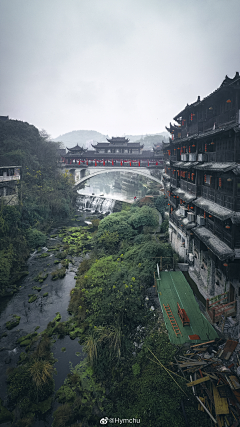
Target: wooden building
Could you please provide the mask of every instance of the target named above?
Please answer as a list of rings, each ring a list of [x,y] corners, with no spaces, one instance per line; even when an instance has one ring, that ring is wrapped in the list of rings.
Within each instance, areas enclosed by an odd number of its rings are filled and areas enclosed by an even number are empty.
[[[171,135],[169,143],[163,147],[165,166],[163,177],[165,192],[169,205],[169,236],[173,247],[184,261],[189,263],[189,273],[198,285],[199,289],[205,298],[210,298],[229,290],[230,301],[240,298],[240,78],[238,72],[232,79],[226,76],[219,88],[202,100],[198,97],[196,102],[187,106],[178,114],[174,118],[176,124],[171,124],[167,129]],[[238,304],[238,317],[240,314],[240,304]]]
[[[143,143],[141,146],[140,142],[131,143],[128,138],[124,137],[112,137],[111,139],[107,139],[108,143],[103,142],[99,142],[95,145],[92,144],[92,146],[96,151],[98,153],[140,153],[144,146]]]

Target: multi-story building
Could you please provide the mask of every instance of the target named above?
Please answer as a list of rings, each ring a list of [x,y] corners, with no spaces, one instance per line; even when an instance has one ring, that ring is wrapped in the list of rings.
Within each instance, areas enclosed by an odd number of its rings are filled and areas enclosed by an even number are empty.
[[[0,201],[2,200],[5,204],[12,205],[14,205],[18,203],[18,194],[17,183],[20,179],[20,170],[21,166],[1,166],[0,169]]]
[[[164,146],[165,171],[163,175],[164,190],[169,203],[169,239],[174,249],[180,256],[183,261],[189,263],[189,274],[197,284],[200,291],[206,299],[228,291],[229,301],[239,301],[237,312],[240,319],[240,79],[238,71],[233,79],[226,77],[219,88],[201,101],[199,96],[197,101],[186,107],[173,118],[177,124],[171,125],[167,130],[172,134],[169,143]]]

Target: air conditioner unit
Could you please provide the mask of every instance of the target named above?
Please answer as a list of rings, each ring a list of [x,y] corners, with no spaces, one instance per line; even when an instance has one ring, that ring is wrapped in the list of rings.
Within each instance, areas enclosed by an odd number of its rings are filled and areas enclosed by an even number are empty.
[[[194,161],[195,162],[197,157],[196,153],[190,153],[189,156],[189,161]]]
[[[187,154],[181,154],[181,161],[188,161],[188,159],[189,155]]]
[[[193,253],[189,253],[188,255],[189,257],[189,261],[192,262],[193,262],[194,258],[194,257]]]
[[[195,220],[195,214],[191,212],[189,212],[188,211],[187,216],[189,222],[194,222]]]
[[[182,216],[186,216],[186,208],[182,206],[180,206],[180,213]]]
[[[198,154],[198,161],[201,161],[199,162],[203,161],[207,161],[207,155],[202,153],[200,154]]]
[[[197,215],[197,224],[201,226],[205,225],[205,218],[203,216]]]

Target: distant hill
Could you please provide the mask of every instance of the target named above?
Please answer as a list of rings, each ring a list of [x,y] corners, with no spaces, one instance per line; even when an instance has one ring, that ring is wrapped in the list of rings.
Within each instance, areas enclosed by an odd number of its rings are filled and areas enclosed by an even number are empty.
[[[75,130],[59,136],[53,140],[56,141],[62,142],[65,147],[71,148],[75,146],[78,142],[78,145],[85,147],[83,148],[93,149],[91,145],[92,141],[104,142],[108,136],[109,135],[104,135],[96,131],[88,130]]]
[[[106,142],[106,138],[110,138],[108,135],[104,135],[96,131],[90,130],[75,130],[59,136],[53,140],[56,141],[62,142],[64,146],[70,148],[74,147],[77,143],[85,148],[92,149],[91,143],[96,142]],[[150,149],[153,145],[163,141],[167,142],[168,132],[162,132],[162,133],[150,135],[124,135],[132,142],[140,141],[144,143],[144,149]]]

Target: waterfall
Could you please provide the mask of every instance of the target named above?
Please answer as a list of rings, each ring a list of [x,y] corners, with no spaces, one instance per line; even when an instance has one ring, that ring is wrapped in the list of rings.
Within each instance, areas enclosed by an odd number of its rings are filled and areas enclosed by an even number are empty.
[[[97,212],[105,214],[106,212],[112,213],[115,204],[115,200],[111,199],[94,196],[84,195],[79,195],[76,202],[78,207],[78,210],[84,210],[88,211],[92,213]]]

